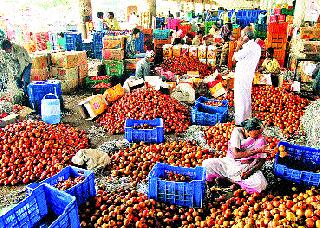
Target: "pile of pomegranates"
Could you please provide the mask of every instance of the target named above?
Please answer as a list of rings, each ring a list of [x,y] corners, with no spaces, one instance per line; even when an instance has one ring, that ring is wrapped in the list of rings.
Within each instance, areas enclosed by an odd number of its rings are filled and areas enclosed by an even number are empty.
[[[178,182],[189,182],[193,179],[190,176],[182,174],[176,173],[172,171],[168,171],[170,172],[165,173],[165,175],[163,179],[164,180]]]
[[[277,196],[270,194],[264,194],[254,193],[250,195],[245,191],[239,189],[234,192],[232,197],[217,205],[218,207],[214,206],[209,203],[210,213],[205,222],[208,227],[290,227],[307,227],[309,228],[320,227],[320,214],[319,203],[320,197],[319,190],[312,188],[298,194],[295,193],[282,196]]]
[[[1,141],[0,148],[0,185],[12,185],[24,183],[25,184],[39,180],[42,180],[55,174],[65,166],[71,163],[71,159],[79,149],[88,148],[88,140],[84,131],[80,131],[68,125],[63,124],[51,125],[38,121],[24,121],[14,124],[8,125],[4,128],[0,128],[0,137]]]
[[[135,227],[139,228],[150,227],[204,227],[266,227],[306,227],[310,228],[319,227],[320,223],[320,212],[319,205],[320,195],[318,190],[312,188],[298,194],[294,193],[290,194],[276,196],[271,194],[259,193],[248,194],[246,191],[239,189],[234,191],[230,199],[221,196],[220,202],[209,201],[204,209],[187,208],[161,203],[147,197],[144,193],[139,193],[135,190],[131,189],[114,192],[109,192],[99,189],[96,196],[80,207],[80,213],[81,227]]]
[[[225,157],[228,147],[228,142],[231,136],[231,134],[235,126],[233,122],[230,122],[226,123],[219,123],[214,126],[207,127],[204,132],[205,134],[205,138],[209,146],[217,151],[221,151],[220,157]]]
[[[62,180],[58,181],[58,182],[54,187],[60,190],[64,190],[63,191],[68,189],[84,181],[85,177],[83,176],[79,176],[77,177],[69,177],[68,179],[64,180]]]
[[[308,105],[308,100],[300,97],[300,96],[288,92],[283,89],[279,88],[275,88],[271,86],[259,86],[257,87],[253,87],[253,94],[252,96],[253,100],[252,106],[253,112],[255,116],[261,119],[268,125],[272,125],[277,126],[282,130],[284,134],[292,134],[299,130],[300,124],[300,119],[304,112],[304,108]]]
[[[138,125],[134,125],[133,128],[134,129],[155,129],[155,127],[148,124],[136,124]]]
[[[190,124],[190,117],[189,110],[177,101],[169,96],[162,93],[151,88],[145,88],[143,89],[138,89],[129,94],[127,94],[116,102],[106,110],[106,112],[97,119],[97,122],[105,127],[108,132],[112,134],[124,133],[124,124],[126,119],[136,119],[140,120],[143,119],[150,120],[156,118],[163,118],[164,124],[165,132],[174,132],[179,133],[185,131]]]
[[[190,57],[188,56],[183,56],[185,57],[180,57],[166,58],[162,64],[161,65],[162,68],[166,71],[170,71],[178,75],[183,75],[187,73],[189,71],[199,71],[200,77],[204,77],[210,75],[212,72],[207,64],[205,64],[199,61],[199,59]]]
[[[225,105],[221,102],[223,101],[208,101],[204,102],[205,105],[212,106],[221,107],[219,106],[223,106]]]
[[[167,163],[167,164],[185,167],[194,167],[198,165],[201,165],[203,160],[209,158],[217,156],[212,153],[210,153],[208,149],[204,149],[194,143],[185,141],[173,142],[168,142],[160,144],[155,144],[147,145],[142,142],[139,144],[133,144],[132,148],[127,148],[116,153],[112,157],[112,162],[111,175],[115,177],[129,176],[135,181],[140,181],[146,179],[154,164],[157,162]]]
[[[80,207],[80,213],[81,227],[134,227],[138,228],[157,227],[200,227],[201,221],[205,221],[205,216],[204,209],[185,208],[174,205],[168,205],[163,203],[157,202],[153,199],[149,199],[145,194],[139,193],[135,190],[124,190],[118,193],[111,193],[101,189],[97,191],[97,196],[87,202],[87,203]]]

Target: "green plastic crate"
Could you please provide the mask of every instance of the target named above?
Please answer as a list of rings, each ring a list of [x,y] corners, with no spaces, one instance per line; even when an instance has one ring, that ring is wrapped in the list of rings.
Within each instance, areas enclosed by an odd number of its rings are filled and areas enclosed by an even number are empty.
[[[91,79],[95,76],[89,76],[85,78],[85,83],[86,87],[91,88],[96,85],[102,82],[109,83],[111,82],[111,78],[113,77],[109,76],[104,76],[109,78],[107,78],[102,80],[93,80]]]
[[[123,61],[108,60],[104,60],[103,63],[104,65],[105,63],[106,71],[107,75],[111,76],[115,76],[119,77],[123,75],[124,71],[124,65]]]

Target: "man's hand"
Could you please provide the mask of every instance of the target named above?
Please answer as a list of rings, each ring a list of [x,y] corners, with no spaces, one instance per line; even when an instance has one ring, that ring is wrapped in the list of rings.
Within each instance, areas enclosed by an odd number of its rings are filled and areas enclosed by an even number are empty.
[[[235,51],[235,52],[239,51],[242,47],[243,43],[242,39],[240,39],[237,41],[237,45]]]

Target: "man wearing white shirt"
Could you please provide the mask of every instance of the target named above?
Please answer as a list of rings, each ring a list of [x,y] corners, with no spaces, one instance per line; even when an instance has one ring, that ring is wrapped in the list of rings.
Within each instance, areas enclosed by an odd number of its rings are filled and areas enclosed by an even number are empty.
[[[235,115],[235,124],[239,125],[245,120],[250,118],[252,113],[251,102],[251,97],[252,83],[254,76],[261,54],[261,48],[258,44],[254,42],[254,34],[251,28],[247,27],[242,31],[241,37],[237,44],[237,47],[234,54],[233,59],[237,61],[235,70],[234,83],[234,93]]]

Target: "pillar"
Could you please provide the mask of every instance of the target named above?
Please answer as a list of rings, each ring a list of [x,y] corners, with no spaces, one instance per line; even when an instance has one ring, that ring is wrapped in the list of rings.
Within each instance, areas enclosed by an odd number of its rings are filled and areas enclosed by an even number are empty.
[[[150,23],[149,25],[151,29],[152,27],[152,22],[154,17],[156,17],[156,0],[147,0],[148,12],[150,12],[151,18]]]
[[[91,0],[78,0],[79,9],[80,13],[81,22],[80,23],[80,30],[84,39],[87,39],[86,24],[88,21],[92,20],[92,9]]]

